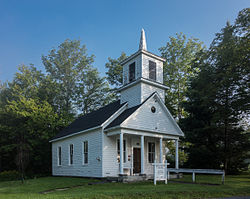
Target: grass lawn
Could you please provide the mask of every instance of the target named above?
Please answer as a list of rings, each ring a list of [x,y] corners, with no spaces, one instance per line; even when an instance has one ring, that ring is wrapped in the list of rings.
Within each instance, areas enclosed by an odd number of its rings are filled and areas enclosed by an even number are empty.
[[[191,175],[185,175],[182,179],[174,180],[170,182],[166,185],[162,183],[158,183],[155,187],[152,182],[128,183],[112,183],[88,185],[89,182],[97,182],[99,180],[79,178],[55,177],[46,177],[28,180],[27,179],[23,185],[18,181],[14,181],[0,182],[0,198],[3,199],[16,198],[20,199],[27,198],[34,199],[38,198],[45,199],[57,199],[70,198],[74,199],[87,198],[158,198],[200,198],[236,196],[250,196],[250,175],[226,176],[225,185],[221,185],[221,176],[201,175],[196,175],[197,184],[191,184]],[[45,194],[39,193],[48,190],[59,188],[63,188],[66,187],[71,187],[70,189],[50,192]]]

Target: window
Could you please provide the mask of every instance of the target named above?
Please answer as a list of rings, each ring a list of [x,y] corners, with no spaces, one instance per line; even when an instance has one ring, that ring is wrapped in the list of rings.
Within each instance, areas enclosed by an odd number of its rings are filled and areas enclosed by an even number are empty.
[[[69,164],[72,165],[73,163],[73,144],[70,144],[70,149],[69,160]]]
[[[83,144],[83,164],[88,164],[88,141],[84,141]]]
[[[154,113],[156,112],[156,109],[153,105],[151,108],[151,112]]]
[[[149,79],[154,80],[155,82],[156,78],[156,63],[152,61],[149,61]]]
[[[129,65],[129,82],[133,81],[134,79],[135,81],[135,62],[133,62],[133,63]]]
[[[148,162],[150,163],[154,163],[155,157],[155,143],[149,142],[148,145]]]
[[[126,140],[123,140],[123,161],[125,164],[126,160]],[[117,143],[117,159],[119,163],[120,161],[120,141],[118,138]]]
[[[61,166],[62,162],[60,161],[62,160],[61,157],[62,154],[61,147],[58,147],[58,166]]]

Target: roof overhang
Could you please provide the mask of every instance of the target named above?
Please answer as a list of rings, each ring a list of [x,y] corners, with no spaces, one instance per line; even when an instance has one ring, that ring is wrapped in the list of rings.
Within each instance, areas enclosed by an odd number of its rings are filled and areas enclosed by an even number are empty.
[[[145,50],[141,50],[143,49],[139,50],[138,51],[127,58],[120,63],[122,66],[126,64],[128,62],[137,56],[141,54],[144,54],[148,56],[163,62],[167,61],[165,59],[159,56]]]
[[[82,133],[85,133],[91,131],[96,130],[100,128],[102,128],[101,124],[100,126],[98,126],[91,128],[81,131],[73,133],[72,134],[57,138],[51,140],[48,142],[53,142],[57,141],[70,137],[78,135]]]

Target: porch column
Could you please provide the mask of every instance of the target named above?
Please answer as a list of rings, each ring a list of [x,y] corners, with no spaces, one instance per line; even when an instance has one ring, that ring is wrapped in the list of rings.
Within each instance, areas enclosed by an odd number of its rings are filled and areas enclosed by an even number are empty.
[[[178,169],[179,169],[179,165],[178,156],[178,140],[175,140],[175,144],[176,148],[175,153],[175,168]]]
[[[120,136],[120,175],[123,175],[123,134],[121,131]]]
[[[141,135],[141,174],[144,174],[144,137],[145,136]]]
[[[160,161],[159,159],[160,163],[163,163],[163,159],[162,146],[162,140],[164,139],[160,138],[160,159],[159,157]]]

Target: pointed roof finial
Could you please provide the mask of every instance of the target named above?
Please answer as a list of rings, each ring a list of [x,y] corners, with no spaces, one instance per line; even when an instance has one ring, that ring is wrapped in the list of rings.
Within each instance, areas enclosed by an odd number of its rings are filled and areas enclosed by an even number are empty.
[[[142,27],[141,34],[140,42],[139,46],[139,50],[143,50],[147,51],[147,47],[146,42],[145,32],[143,28]]]

